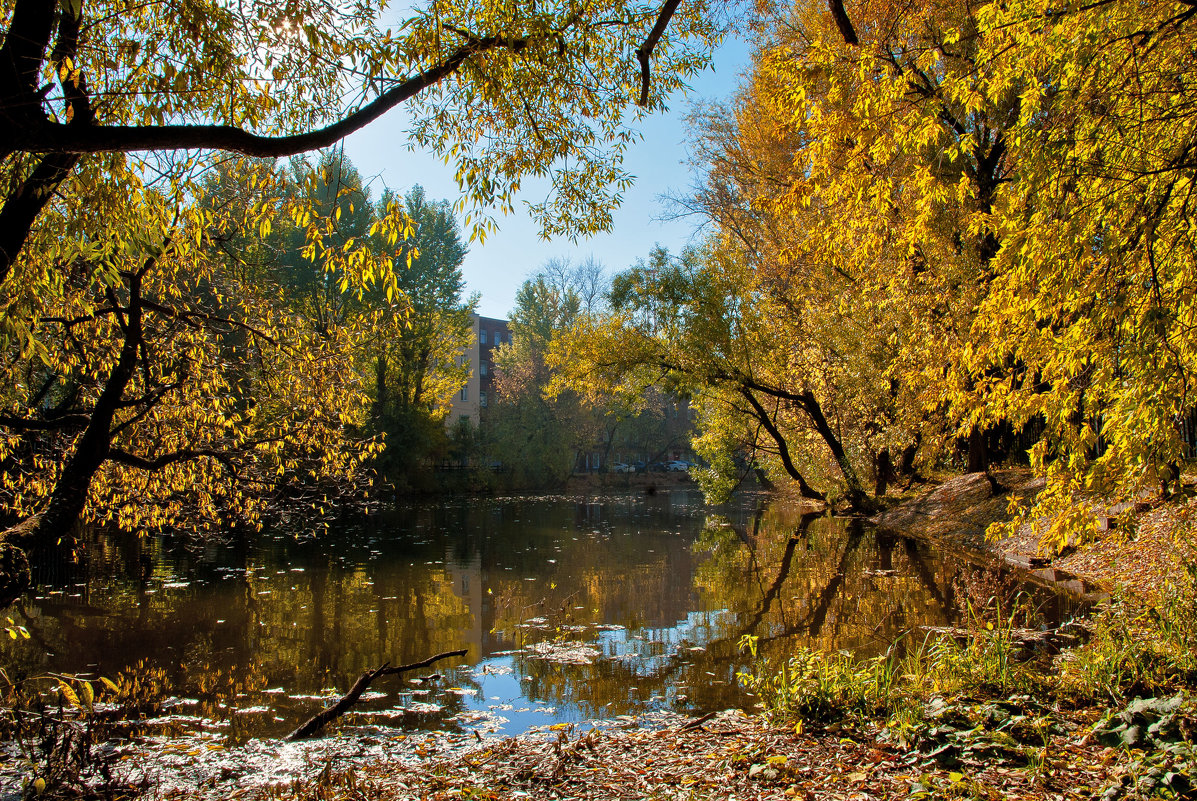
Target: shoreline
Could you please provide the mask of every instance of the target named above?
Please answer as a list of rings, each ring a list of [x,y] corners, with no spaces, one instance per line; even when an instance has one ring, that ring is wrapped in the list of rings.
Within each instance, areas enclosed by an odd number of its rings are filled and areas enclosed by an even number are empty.
[[[904,498],[871,519],[877,526],[926,541],[943,550],[983,557],[1024,572],[1032,581],[1064,591],[1092,602],[1125,590],[1154,601],[1170,586],[1184,562],[1197,558],[1197,553],[1186,533],[1197,521],[1197,498],[1167,502],[1147,499],[1132,510],[1132,524],[1125,530],[1116,530],[1116,517],[1103,517],[1109,527],[1104,536],[1068,549],[1066,553],[1049,558],[1040,555],[1038,539],[1030,524],[1023,524],[1014,536],[989,541],[984,534],[990,524],[1009,520],[1009,500],[1029,501],[1044,485],[1026,469],[1004,469],[991,473],[1004,490],[995,496],[985,473],[958,475],[912,497]]]
[[[793,798],[850,800],[946,797],[1063,799],[1122,798],[1112,788],[1135,787],[1144,765],[1177,767],[1160,749],[1113,746],[1093,733],[1097,724],[1115,713],[1127,714],[1126,698],[1071,697],[1059,670],[1073,654],[1039,656],[1027,668],[1037,672],[1007,685],[928,689],[927,680],[905,687],[885,708],[853,706],[851,687],[828,685],[839,704],[833,713],[803,721],[799,704],[774,718],[732,710],[676,723],[669,728],[588,729],[574,724],[557,724],[545,731],[480,741],[463,751],[424,754],[418,763],[385,757],[365,757],[286,784],[250,787],[224,794],[224,798],[299,801],[314,798],[352,801],[483,799],[640,799],[658,801],[785,801]],[[1025,535],[994,543],[984,540],[985,528],[1006,513],[1010,493],[1034,493],[1037,484],[1026,471],[1011,470],[994,475],[1008,491],[995,495],[983,473],[956,477],[903,498],[872,520],[875,525],[946,548],[1021,568],[1031,542]],[[1192,499],[1146,508],[1134,530],[1082,548],[1030,574],[1080,562],[1084,579],[1103,587],[1128,586],[1096,556],[1118,550],[1123,566],[1154,577],[1171,565],[1162,559],[1149,566],[1149,555],[1179,559],[1182,552],[1159,545],[1174,540],[1197,509]],[[1015,630],[999,619],[998,630],[972,618],[957,631],[965,673],[994,647],[1009,648]],[[147,797],[204,800],[211,794],[198,786],[192,791],[142,789]],[[1182,711],[1189,722],[1197,721],[1191,700]],[[1179,763],[1186,777],[1195,771]]]

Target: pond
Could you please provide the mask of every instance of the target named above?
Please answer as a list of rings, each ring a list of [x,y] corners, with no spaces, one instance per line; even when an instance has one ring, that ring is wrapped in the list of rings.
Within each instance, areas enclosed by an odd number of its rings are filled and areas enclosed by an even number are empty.
[[[40,590],[9,613],[32,637],[0,646],[0,664],[11,678],[60,673],[97,677],[142,676],[167,698],[162,714],[137,726],[130,747],[183,757],[204,750],[249,753],[284,736],[374,666],[412,662],[464,647],[468,655],[408,675],[380,678],[331,738],[354,754],[424,738],[423,732],[449,732],[469,740],[567,724],[612,726],[756,705],[735,680],[748,663],[739,646],[742,635],[756,635],[765,655],[779,655],[798,645],[875,655],[913,627],[954,623],[969,599],[1015,588],[956,557],[941,557],[919,541],[879,533],[857,521],[805,516],[800,508],[751,494],[726,507],[708,508],[693,490],[597,497],[461,498],[411,505],[306,541],[266,534],[196,547],[161,537],[103,536],[88,541],[82,563],[43,577]],[[1042,592],[1035,599],[1048,619],[1067,617],[1075,602]],[[281,752],[275,747],[264,758],[276,765]]]

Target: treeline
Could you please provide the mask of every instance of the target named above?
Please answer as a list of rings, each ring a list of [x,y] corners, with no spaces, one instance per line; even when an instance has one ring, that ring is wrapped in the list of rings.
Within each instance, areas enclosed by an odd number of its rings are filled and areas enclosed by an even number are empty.
[[[549,355],[565,387],[629,393],[665,381],[693,395],[703,427],[696,444],[713,467],[705,479],[713,492],[731,485],[742,453],[813,498],[828,496],[867,511],[895,474],[933,467],[984,470],[994,458],[1025,457],[1048,483],[1032,513],[1050,521],[1039,533],[1052,548],[1095,524],[1086,494],[1115,501],[1174,489],[1189,449],[1181,425],[1194,406],[1197,293],[1193,228],[1197,94],[1189,77],[1195,10],[1185,2],[1106,2],[1045,7],[1037,2],[896,4],[882,0],[844,4],[839,15],[802,0],[767,20],[749,77],[733,101],[694,114],[697,160],[705,178],[687,205],[712,223],[704,243],[675,257],[661,252],[615,281],[611,314],[585,321]]]
[[[590,325],[609,314],[610,282],[601,263],[592,258],[577,263],[561,258],[550,260],[519,287],[509,322],[511,341],[494,350],[495,396],[476,430],[455,430],[455,440],[470,443],[469,462],[495,468],[475,477],[475,486],[538,490],[561,487],[578,470],[608,472],[612,464],[633,454],[657,462],[674,452],[689,452],[690,417],[678,413],[685,408],[685,398],[669,393],[663,385],[639,387],[635,393],[564,389],[554,383],[559,372],[548,362],[555,343],[573,331]]]
[[[358,507],[450,446],[442,424],[453,394],[467,378],[458,357],[470,340],[471,299],[464,298],[461,265],[466,249],[448,203],[431,201],[418,186],[402,198],[389,191],[373,200],[355,168],[340,155],[328,154],[315,163],[227,160],[213,166],[187,197],[170,198],[160,192],[129,192],[125,237],[78,243],[52,301],[24,317],[10,315],[0,394],[0,509],[17,528],[9,539],[40,550],[59,550],[79,521],[114,523],[129,529],[205,530],[286,521],[295,528],[318,528],[336,511]]]
[[[314,519],[356,496],[381,444],[372,434],[390,426],[393,440],[420,441],[433,431],[404,410],[430,404],[450,366],[435,358],[440,339],[426,344],[431,370],[413,381],[398,365],[413,354],[382,350],[387,330],[417,319],[400,281],[417,225],[397,197],[374,203],[372,222],[347,234],[339,223],[365,210],[351,182],[232,157],[286,158],[327,148],[398,107],[405,109],[396,142],[425,149],[455,168],[461,207],[473,209],[472,232],[484,237],[528,177],[549,177],[545,193],[529,209],[546,235],[581,235],[610,228],[614,209],[631,180],[622,163],[637,120],[655,110],[706,63],[726,20],[703,7],[612,2],[584,8],[563,0],[513,7],[481,0],[411,5],[400,12],[372,0],[341,6],[316,0],[229,5],[221,0],[165,0],[133,7],[108,0],[12,0],[0,17],[0,506],[0,518],[19,524],[0,533],[0,575],[20,573],[24,547],[69,553],[73,519],[117,522],[129,527],[200,527],[257,522],[288,508],[311,508]],[[268,265],[273,249],[298,247],[312,274],[287,275]],[[376,343],[369,366],[354,357]],[[223,185],[225,196],[211,197],[209,180]]]
[[[465,298],[461,266],[467,250],[452,209],[417,187],[402,197],[388,190],[375,200],[352,163],[334,151],[313,162],[229,159],[213,164],[185,195],[137,188],[106,228],[123,236],[66,245],[72,268],[50,294],[34,299],[25,315],[9,314],[0,396],[0,508],[6,541],[42,555],[70,551],[79,523],[193,535],[265,524],[297,531],[321,530],[337,515],[367,509],[407,492],[558,488],[574,472],[584,451],[628,447],[661,452],[685,440],[665,425],[671,402],[657,391],[603,402],[568,391],[550,394],[546,357],[552,339],[607,310],[608,288],[599,262],[550,261],[520,289],[510,325],[513,337],[494,352],[497,391],[481,427],[448,420],[454,397],[468,380],[475,298]]]

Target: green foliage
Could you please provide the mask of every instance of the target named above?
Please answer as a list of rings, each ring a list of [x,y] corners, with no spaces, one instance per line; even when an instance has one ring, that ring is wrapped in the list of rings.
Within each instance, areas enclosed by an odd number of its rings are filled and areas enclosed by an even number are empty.
[[[458,356],[467,349],[471,338],[470,319],[476,300],[463,298],[465,282],[460,268],[467,252],[448,202],[431,202],[419,186],[405,196],[403,206],[411,231],[396,259],[403,258],[408,266],[397,273],[398,296],[392,302],[377,290],[366,297],[370,310],[366,352],[373,379],[373,424],[385,433],[388,446],[378,465],[391,481],[409,480],[419,466],[442,456],[448,444],[444,424],[454,395],[468,379],[468,366],[460,363]],[[383,206],[394,202],[390,196],[383,195]]]
[[[545,357],[552,341],[576,322],[581,311],[581,297],[570,281],[555,281],[550,273],[543,272],[523,283],[516,296],[516,305],[510,316],[511,341],[494,350],[497,401],[490,409],[489,425],[493,453],[516,474],[512,478],[521,486],[546,487],[560,486],[572,473],[579,450],[595,441],[597,427],[575,394],[545,395],[552,375]]]
[[[784,720],[826,723],[848,717],[878,717],[898,723],[933,693],[978,693],[1004,695],[1030,686],[1036,681],[1029,666],[1016,664],[1011,655],[1016,649],[1010,617],[997,625],[974,618],[974,625],[958,638],[949,633],[928,633],[920,640],[912,633],[894,642],[884,654],[862,660],[847,652],[824,653],[807,648],[789,657],[781,666],[760,665],[754,672],[740,674],[741,681],[760,696],[770,714]],[[745,645],[755,657],[755,645],[749,637]]]
[[[1197,678],[1197,618],[1194,614],[1196,604],[1190,583],[1184,592],[1171,592],[1159,607],[1151,608],[1132,598],[1120,598],[1101,609],[1092,619],[1094,633],[1090,644],[1072,654],[1062,664],[1060,679],[1063,692],[1082,697],[1094,697],[1110,702],[1120,702],[1137,695],[1148,695],[1191,686]]]
[[[992,606],[971,607],[967,629],[928,633],[920,639],[912,633],[894,642],[884,654],[863,660],[842,652],[799,651],[780,664],[758,662],[753,671],[740,674],[741,681],[760,697],[771,717],[790,723],[830,723],[848,718],[886,721],[891,737],[907,743],[917,742],[925,753],[941,761],[998,749],[1034,765],[1051,726],[1049,708],[1059,705],[1125,705],[1131,697],[1158,697],[1153,701],[1135,701],[1118,714],[1110,713],[1098,727],[1098,735],[1139,747],[1150,738],[1178,732],[1176,710],[1197,681],[1197,623],[1191,582],[1172,590],[1158,606],[1149,608],[1125,599],[1114,599],[1086,622],[1089,640],[1050,659],[1029,659],[1020,638],[1036,633],[1014,625],[1030,612],[1015,605],[1009,613]],[[755,657],[755,641],[747,637],[742,645]],[[1181,692],[1166,704],[1158,696]]]
[[[636,397],[651,385],[692,398],[702,432],[693,445],[711,467],[699,477],[715,493],[738,483],[736,461],[764,463],[774,475],[789,475],[806,488],[805,480],[847,496],[854,505],[867,506],[857,466],[867,462],[889,399],[883,355],[871,347],[887,335],[886,328],[834,327],[838,320],[819,316],[815,310],[795,310],[786,291],[756,267],[749,254],[720,237],[701,250],[688,250],[675,259],[663,250],[613,279],[611,314],[583,321],[555,344],[549,360],[558,371],[556,386],[592,396]]]
[[[806,649],[792,655],[777,668],[763,665],[758,667],[757,673],[738,673],[739,680],[761,699],[771,717],[790,722],[807,721],[823,723],[854,715],[867,716],[888,711],[897,687],[896,680],[903,661],[896,656],[898,650],[892,648],[885,655],[860,662],[845,652],[827,653]],[[740,647],[756,657],[756,637],[745,636]]]

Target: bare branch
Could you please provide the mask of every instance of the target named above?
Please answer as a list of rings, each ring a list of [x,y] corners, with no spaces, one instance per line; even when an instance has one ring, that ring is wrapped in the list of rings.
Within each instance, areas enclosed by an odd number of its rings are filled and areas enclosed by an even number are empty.
[[[232,461],[228,451],[209,449],[185,449],[160,456],[153,459],[148,459],[115,447],[110,450],[108,455],[111,460],[120,464],[148,471],[156,471],[175,463],[203,458],[213,458],[222,464],[234,475],[238,472],[236,466]]]
[[[248,324],[229,318],[202,312],[186,310],[177,310],[152,301],[143,299],[142,303],[147,309],[171,318],[177,319],[187,324],[195,326],[195,319],[224,324],[233,327],[239,328],[265,340],[275,347],[279,347],[280,343],[274,338],[260,329]]]
[[[72,317],[49,316],[38,318],[38,323],[55,323],[63,325],[69,328],[84,323],[94,321],[103,316],[126,311],[123,307],[110,306],[97,309],[89,314]]]
[[[309,739],[319,734],[326,725],[340,717],[353,706],[370,685],[372,681],[380,676],[398,674],[429,666],[438,661],[450,657],[466,655],[467,650],[462,649],[438,654],[416,663],[393,667],[386,664],[362,674],[350,690],[336,704],[321,711],[291,733],[284,739],[291,741]]]
[[[681,0],[667,0],[661,8],[655,25],[643,44],[635,53],[641,67],[641,92],[638,102],[639,106],[646,106],[648,102],[650,85],[650,58],[652,53],[677,9]]]

